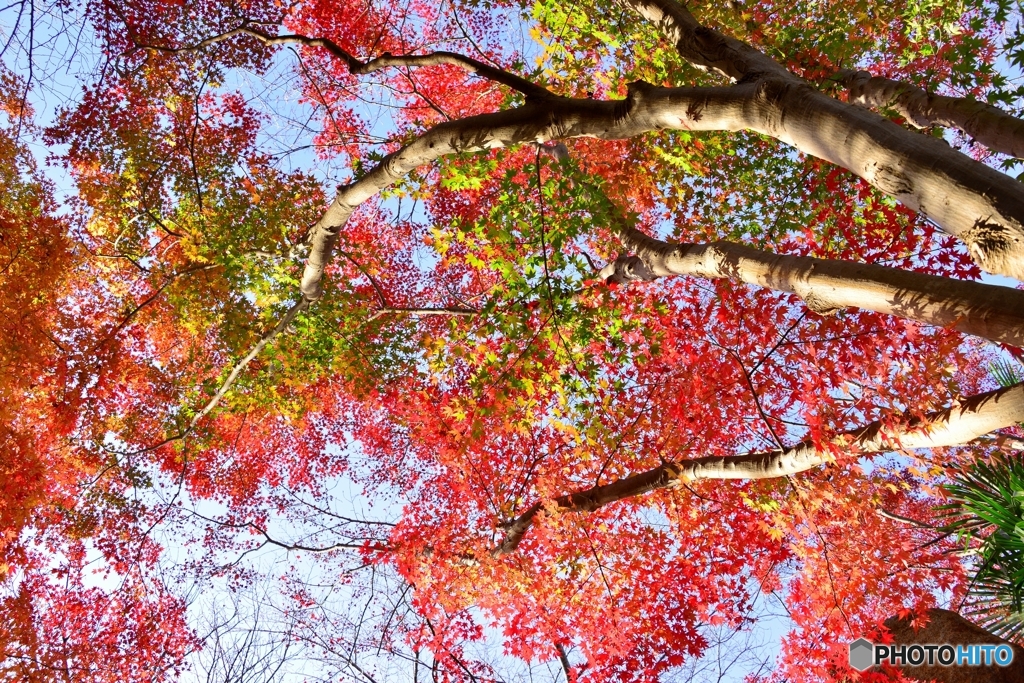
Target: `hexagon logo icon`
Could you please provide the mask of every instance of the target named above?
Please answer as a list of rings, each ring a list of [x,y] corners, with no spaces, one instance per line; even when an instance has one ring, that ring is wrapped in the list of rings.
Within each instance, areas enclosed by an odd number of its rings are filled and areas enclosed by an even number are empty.
[[[849,663],[851,667],[858,671],[865,671],[873,665],[873,659],[874,647],[872,643],[864,638],[860,638],[849,645]]]

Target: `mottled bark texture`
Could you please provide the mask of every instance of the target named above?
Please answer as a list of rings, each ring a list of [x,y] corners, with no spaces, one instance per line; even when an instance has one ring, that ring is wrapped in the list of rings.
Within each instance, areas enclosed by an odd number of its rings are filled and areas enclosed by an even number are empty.
[[[666,276],[696,276],[712,279],[725,278],[799,295],[811,311],[824,315],[846,308],[858,308],[892,315],[931,325],[949,328],[998,342],[1024,347],[1024,290],[941,277],[871,264],[775,254],[736,243],[721,241],[704,244],[672,244],[651,238],[623,222],[609,227],[617,233],[625,249],[634,255],[621,257],[601,270],[598,276],[612,282],[647,281]]]
[[[686,7],[675,0],[618,0],[621,6],[638,14],[657,27],[660,32],[677,50],[684,59],[698,68],[725,76],[735,81],[750,79],[751,75],[768,74],[799,82],[798,78],[777,62],[755,48],[739,40],[708,28],[699,23]]]
[[[958,129],[991,150],[1017,157],[1024,157],[1024,121],[1008,114],[996,107],[973,99],[938,95],[904,82],[873,76],[867,71],[846,70],[837,74],[836,79],[847,88],[850,102],[866,108],[891,107],[910,124],[920,129],[935,126]]]
[[[302,281],[303,294],[312,300],[322,295],[322,277],[338,232],[359,205],[412,170],[448,154],[575,137],[622,139],[661,129],[758,131],[792,143],[804,151],[844,165],[916,209],[929,204],[928,214],[966,241],[977,261],[988,271],[1024,277],[1024,264],[1014,232],[1021,224],[1014,216],[1024,217],[1024,199],[1017,181],[959,154],[940,141],[905,130],[871,112],[841,103],[817,92],[806,85],[773,80],[710,88],[663,88],[640,82],[630,83],[628,98],[616,102],[539,96],[520,108],[443,123],[389,156],[362,178],[340,188],[334,202],[310,232],[311,252]],[[986,222],[979,222],[978,215],[986,215]]]
[[[910,679],[941,683],[1024,683],[1024,648],[999,638],[952,611],[935,608],[928,611],[929,623],[916,632],[908,619],[901,619],[895,616],[885,621],[884,626],[892,633],[895,643],[901,645],[924,644],[948,644],[953,645],[990,644],[994,645],[1007,644],[1013,648],[1014,654],[1012,665],[1006,667],[992,666],[953,666],[929,665],[900,667],[900,671]]]
[[[1001,428],[1024,421],[1024,383],[974,396],[944,410],[929,414],[922,420],[909,420],[892,424],[876,421],[858,429],[840,434],[827,443],[802,442],[783,450],[723,457],[710,456],[662,464],[658,467],[612,482],[536,503],[516,518],[503,526],[505,535],[501,543],[492,551],[492,555],[499,556],[514,552],[539,514],[545,510],[569,512],[588,512],[616,501],[641,495],[657,489],[673,488],[688,482],[705,479],[735,479],[752,480],[774,478],[800,473],[834,460],[837,454],[853,456],[903,449],[942,447],[962,444]]]
[[[745,127],[786,142],[804,152],[846,168],[913,209],[933,219],[945,231],[964,241],[975,261],[986,271],[1024,280],[1024,195],[1018,182],[951,149],[945,142],[903,128],[871,112],[843,103],[816,90],[763,53],[742,42],[701,25],[686,8],[675,0],[619,0],[619,4],[655,23],[684,59],[699,67],[714,71],[742,83],[758,83],[758,96],[766,107],[764,124]]]
[[[443,123],[385,159],[366,175],[340,188],[336,199],[308,234],[310,254],[300,287],[307,301],[322,297],[322,279],[340,230],[359,205],[412,170],[448,154],[575,137],[628,138],[659,129],[754,131],[793,145],[800,151],[846,168],[904,204],[930,217],[944,230],[964,241],[976,262],[987,271],[1024,280],[1024,193],[1017,181],[954,150],[938,139],[907,130],[872,112],[825,95],[752,46],[701,25],[686,8],[674,0],[619,0],[620,4],[654,23],[689,62],[735,80],[733,87],[663,88],[640,82],[629,84],[629,97],[623,101],[576,100],[560,97],[518,76],[454,53],[396,56],[388,54],[363,62],[326,39],[294,35],[270,35],[245,23],[238,28],[189,47],[150,49],[173,52],[199,49],[239,35],[254,37],[270,45],[293,43],[327,50],[357,75],[389,67],[445,63],[459,65],[526,95],[525,107]]]
[[[357,206],[418,167],[449,154],[574,137],[621,139],[660,129],[755,131],[786,141],[804,152],[846,167],[905,204],[931,217],[945,230],[964,241],[976,263],[989,272],[1024,279],[1024,193],[1017,181],[957,152],[939,140],[904,129],[874,113],[836,101],[803,84],[771,78],[717,88],[660,88],[641,82],[631,83],[626,101],[600,101],[541,96],[520,108],[443,123],[388,157],[363,178],[340,188],[335,201],[310,232],[311,253],[302,282],[303,295],[313,300],[322,294],[322,276],[338,233]]]

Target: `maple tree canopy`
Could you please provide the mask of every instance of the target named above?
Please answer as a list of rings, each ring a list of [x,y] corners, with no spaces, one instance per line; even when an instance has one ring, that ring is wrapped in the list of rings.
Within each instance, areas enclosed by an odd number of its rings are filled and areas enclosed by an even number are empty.
[[[1024,197],[1015,158],[1023,155],[1020,6],[1005,0],[679,3],[675,0],[509,1],[19,0],[2,9],[0,176],[0,678],[22,681],[268,680],[285,675],[333,680],[691,680],[714,647],[732,647],[729,634],[782,630],[775,660],[747,670],[752,681],[901,680],[895,671],[857,673],[848,667],[847,642],[888,637],[882,622],[895,616],[923,624],[930,608],[963,605],[974,568],[960,538],[941,530],[942,485],[970,465],[1013,450],[1024,415],[1024,383],[995,384],[988,367],[1024,353]]]

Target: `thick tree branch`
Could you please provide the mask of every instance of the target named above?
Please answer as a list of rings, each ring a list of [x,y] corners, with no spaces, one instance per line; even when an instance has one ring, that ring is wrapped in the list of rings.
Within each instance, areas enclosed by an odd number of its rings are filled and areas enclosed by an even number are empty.
[[[734,80],[751,79],[759,75],[771,75],[795,81],[800,80],[774,60],[746,43],[701,25],[685,6],[673,0],[618,0],[619,4],[635,12],[656,26],[660,31],[676,48],[682,57],[696,67],[718,73]]]
[[[700,26],[689,12],[673,0],[619,0],[661,26],[671,38],[706,63],[744,81],[732,87],[690,88],[660,88],[641,82],[629,83],[626,101],[579,100],[552,96],[542,88],[520,108],[442,123],[387,157],[366,175],[341,188],[332,204],[307,235],[311,250],[301,282],[302,296],[311,301],[323,295],[322,279],[340,230],[361,203],[416,169],[449,154],[583,136],[620,140],[658,129],[754,131],[788,143],[806,153],[845,167],[911,208],[931,217],[943,230],[964,240],[974,260],[987,271],[1024,279],[1024,194],[1015,180],[956,151],[939,140],[909,131],[878,115],[821,94],[752,47]],[[412,57],[386,57],[364,64],[328,40],[295,35],[273,36],[246,26],[199,43],[208,45],[243,33],[271,43],[294,42],[325,47],[358,71],[417,60],[433,63],[459,63],[527,90],[526,82],[475,60],[450,53]]]
[[[744,82],[759,82],[759,97],[780,106],[778,119],[769,115],[761,126],[748,124],[747,128],[786,141],[804,152],[846,168],[914,210],[932,218],[944,231],[965,241],[974,260],[986,271],[1024,280],[1024,227],[1020,212],[1024,194],[1010,189],[1013,179],[994,171],[987,180],[976,184],[964,171],[974,161],[954,152],[955,156],[943,155],[936,145],[945,144],[929,136],[917,135],[898,126],[887,126],[879,119],[862,118],[849,110],[857,108],[817,91],[755,48],[700,25],[689,11],[676,0],[618,0],[658,26],[687,60]],[[990,191],[996,175],[1002,175],[993,205],[1001,206],[995,213],[987,214],[976,201]],[[919,163],[931,157],[926,166]]]
[[[309,232],[310,254],[300,287],[306,299],[318,299],[322,294],[322,277],[340,230],[358,206],[416,168],[446,155],[572,137],[629,138],[658,129],[754,131],[788,142],[805,152],[842,165],[904,203],[931,216],[944,230],[963,239],[977,262],[990,272],[1024,278],[1024,196],[1017,181],[956,151],[939,140],[908,131],[874,113],[834,100],[804,85],[772,79],[726,87],[662,88],[641,82],[630,83],[626,101],[553,98],[509,110],[442,123],[387,157],[363,177],[340,188],[334,202]]]
[[[621,257],[601,270],[597,277],[611,281],[650,280],[667,276],[695,276],[713,279],[726,278],[800,296],[811,311],[824,315],[846,308],[859,308],[896,316],[935,326],[945,327],[998,342],[1024,347],[1024,291],[1007,287],[958,280],[871,264],[775,254],[737,243],[720,241],[704,244],[672,244],[652,238],[633,228],[623,220],[610,227],[635,256]]]
[[[837,74],[835,78],[848,89],[850,102],[866,108],[892,107],[915,128],[940,126],[958,129],[993,151],[1024,158],[1024,120],[1011,116],[998,108],[972,99],[937,95],[910,84],[881,77],[874,77],[867,71],[846,70]]]
[[[854,456],[900,449],[929,448],[960,445],[998,429],[1024,420],[1024,382],[1010,387],[973,396],[948,409],[928,414],[922,421],[910,420],[892,426],[877,420],[858,429],[839,434],[829,442],[816,445],[813,441],[805,441],[784,450],[723,457],[710,456],[670,463],[616,481],[536,503],[505,527],[505,535],[501,543],[490,552],[496,557],[514,552],[540,512],[548,509],[569,512],[589,512],[616,501],[638,496],[659,489],[675,488],[695,480],[708,479],[722,480],[729,479],[758,480],[794,475],[833,461],[838,453]]]

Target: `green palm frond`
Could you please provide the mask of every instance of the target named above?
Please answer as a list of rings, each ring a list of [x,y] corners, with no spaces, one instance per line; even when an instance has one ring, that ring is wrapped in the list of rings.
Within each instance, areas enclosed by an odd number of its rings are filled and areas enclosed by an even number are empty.
[[[1005,358],[994,361],[989,367],[989,371],[992,376],[1000,386],[1005,388],[1024,381],[1024,373],[1020,364]]]
[[[965,613],[974,621],[995,635],[1014,642],[1024,642],[1024,611],[1014,609],[1012,602],[1008,597],[1012,594],[1013,588],[1012,583],[996,578],[990,578],[983,581],[976,581],[971,590],[970,597],[964,608]]]
[[[1016,640],[1024,639],[1024,463],[1019,458],[997,457],[987,462],[977,462],[959,475],[945,487],[952,501],[941,508],[946,517],[945,531],[957,533],[966,546],[975,549],[977,567],[965,608],[981,626],[1005,638]]]

